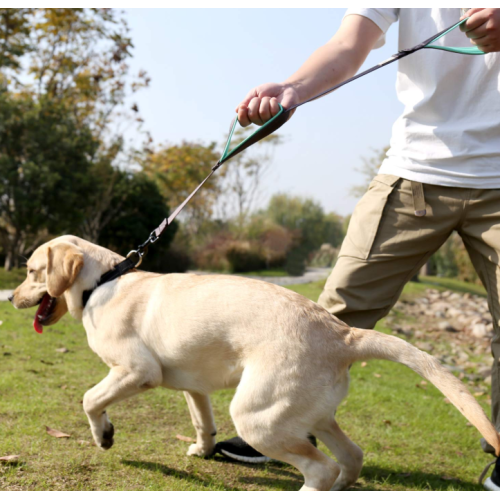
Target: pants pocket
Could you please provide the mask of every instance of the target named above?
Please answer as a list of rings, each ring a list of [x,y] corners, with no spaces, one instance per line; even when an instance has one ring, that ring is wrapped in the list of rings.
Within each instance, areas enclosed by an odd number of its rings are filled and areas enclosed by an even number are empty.
[[[348,229],[339,254],[339,258],[344,255],[365,260],[369,257],[379,226],[385,206],[390,195],[401,178],[397,176],[385,174],[378,174],[371,182],[368,189],[356,206],[349,223]]]

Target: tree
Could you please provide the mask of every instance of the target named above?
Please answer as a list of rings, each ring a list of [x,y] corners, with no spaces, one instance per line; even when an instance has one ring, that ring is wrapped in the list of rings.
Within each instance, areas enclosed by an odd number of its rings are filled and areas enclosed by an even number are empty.
[[[178,145],[164,145],[144,156],[141,162],[144,172],[157,183],[161,192],[170,202],[175,209],[198,185],[209,173],[221,155],[216,150],[216,144],[212,143],[208,145],[192,142],[183,142]],[[218,171],[204,186],[190,202],[186,207],[181,217],[185,222],[187,230],[191,234],[197,233],[204,221],[212,216],[214,204],[220,192],[220,181],[222,173]]]
[[[42,230],[57,233],[74,227],[83,219],[82,200],[86,199],[92,187],[88,174],[90,167],[89,158],[94,155],[97,145],[88,128],[77,126],[74,119],[64,107],[44,100],[37,102],[28,94],[13,96],[7,92],[0,92],[0,233],[6,256],[5,264],[6,270],[19,264],[19,256],[38,244]]]
[[[374,151],[375,155],[370,158],[362,157],[362,167],[355,170],[362,174],[364,178],[364,184],[353,186],[350,191],[351,196],[360,197],[365,193],[370,183],[378,172],[383,161],[386,157],[386,154],[389,149],[389,145],[383,149]]]
[[[273,134],[260,141],[250,149],[244,151],[229,161],[224,168],[224,177],[221,181],[221,195],[218,201],[217,208],[220,218],[224,220],[234,217],[237,232],[242,233],[249,216],[262,199],[264,192],[262,188],[263,181],[270,170],[272,163],[274,148],[283,142],[278,134]],[[254,131],[250,128],[245,130],[237,130],[231,142],[230,150],[242,141]]]
[[[119,172],[119,177],[116,181],[116,187],[113,198],[107,211],[102,214],[108,221],[100,233],[99,244],[111,249],[122,255],[126,255],[130,250],[135,249],[137,245],[145,241],[153,229],[159,225],[161,221],[169,215],[169,209],[166,198],[160,193],[157,184],[142,172],[130,173]],[[152,247],[147,258],[141,266],[143,269],[168,272],[173,268],[173,264],[169,260],[169,245],[173,239],[177,229],[176,221],[168,227],[157,244]]]
[[[294,236],[295,243],[287,256],[286,268],[290,274],[298,275],[303,273],[305,266],[305,262],[312,251],[316,250],[324,243],[329,243],[335,246],[339,245],[343,237],[342,218],[333,213],[326,215],[320,204],[311,199],[283,194],[277,194],[271,198],[266,213],[274,222],[290,230]]]
[[[7,69],[19,69],[21,57],[32,49],[30,42],[30,17],[32,16],[34,9],[24,8],[20,9],[4,8],[0,8],[0,67],[4,71]]]
[[[125,97],[150,83],[147,74],[142,70],[135,79],[130,79],[128,62],[132,45],[127,24],[118,11],[113,9],[60,9],[0,9],[0,65],[2,69],[1,88],[0,159],[3,176],[1,236],[7,256],[6,267],[16,264],[19,252],[26,251],[49,232],[72,231],[79,227],[91,241],[97,241],[106,225],[120,213],[129,196],[125,171],[131,169],[134,150],[124,144],[122,124],[143,124],[135,104],[129,112],[124,108]]]

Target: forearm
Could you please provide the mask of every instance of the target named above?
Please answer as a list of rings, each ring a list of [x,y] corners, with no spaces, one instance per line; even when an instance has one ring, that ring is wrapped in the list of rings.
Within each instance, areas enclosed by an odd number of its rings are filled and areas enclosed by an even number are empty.
[[[279,112],[279,104],[287,109],[303,102],[354,75],[362,64],[382,33],[379,27],[369,19],[356,15],[349,15],[344,20],[336,35],[326,44],[313,53],[310,57],[295,74],[282,83],[269,83],[253,88],[236,108],[239,122],[242,126],[247,126],[252,123],[261,125]]]
[[[298,71],[288,78],[283,84],[287,86],[293,86],[297,92],[300,102],[307,100],[356,74],[382,33],[380,29],[370,20],[361,16],[352,15],[345,18],[339,30],[329,42],[315,51],[301,67]]]

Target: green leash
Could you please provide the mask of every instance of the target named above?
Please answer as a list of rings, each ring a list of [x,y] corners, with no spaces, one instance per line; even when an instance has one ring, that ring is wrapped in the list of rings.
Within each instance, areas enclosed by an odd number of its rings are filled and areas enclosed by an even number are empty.
[[[290,117],[293,110],[307,103],[324,96],[345,85],[374,71],[422,49],[437,49],[467,55],[484,55],[484,52],[476,47],[450,47],[437,45],[433,43],[458,27],[470,18],[465,18],[449,28],[444,30],[411,49],[402,50],[385,61],[336,85],[321,93],[301,103],[286,109],[279,103],[279,112],[239,144],[230,149],[231,143],[237,123],[237,116],[233,120],[230,127],[228,138],[221,157],[204,180],[196,188],[168,218],[163,220],[161,224],[152,232],[147,240],[135,250],[131,251],[125,260],[120,263],[112,270],[101,277],[101,281],[96,286],[115,279],[127,272],[134,267],[138,267],[142,261],[142,257],[147,253],[149,245],[157,241],[161,235],[192,198],[221,165],[257,142],[271,134],[281,127]],[[91,290],[85,300],[90,296]]]
[[[236,127],[237,122],[236,118],[232,121],[227,142],[222,155],[218,162],[217,167],[255,143],[274,132],[286,122],[290,117],[291,112],[298,107],[324,96],[353,81],[422,49],[431,49],[442,50],[455,53],[467,55],[482,55],[486,54],[476,46],[472,47],[453,47],[434,45],[435,42],[467,21],[470,18],[465,18],[451,27],[446,29],[412,48],[402,50],[385,61],[336,85],[321,93],[299,104],[293,106],[285,110],[281,105],[278,113],[258,129],[239,144],[229,151],[229,147]]]

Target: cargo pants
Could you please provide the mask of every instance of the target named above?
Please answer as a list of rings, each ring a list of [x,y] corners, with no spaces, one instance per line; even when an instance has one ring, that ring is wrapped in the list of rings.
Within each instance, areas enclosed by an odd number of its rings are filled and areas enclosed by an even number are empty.
[[[356,206],[336,264],[318,301],[320,305],[351,326],[363,328],[373,328],[377,321],[389,313],[407,283],[447,239],[454,230],[461,236],[474,266],[488,293],[488,305],[493,318],[494,334],[491,347],[493,357],[492,376],[492,422],[500,431],[500,189],[469,189],[416,183],[393,175],[380,174],[374,178],[365,194]],[[483,441],[483,449],[491,453],[493,449]]]

